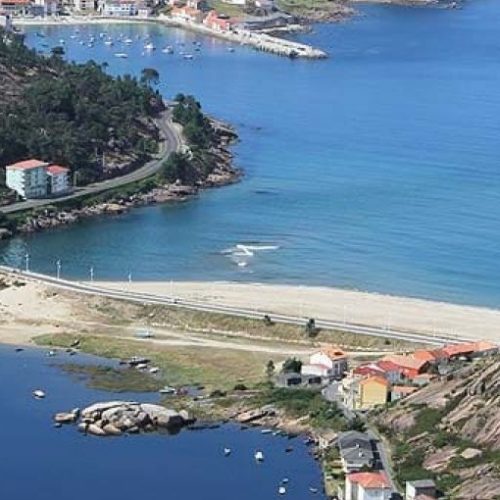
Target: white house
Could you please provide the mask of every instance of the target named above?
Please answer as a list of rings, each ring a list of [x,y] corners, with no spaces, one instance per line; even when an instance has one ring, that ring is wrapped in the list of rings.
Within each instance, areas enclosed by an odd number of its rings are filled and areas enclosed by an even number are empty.
[[[30,159],[6,166],[6,185],[11,189],[15,191],[22,197],[26,199],[31,198],[38,198],[46,196],[47,192],[47,175],[46,171],[48,164],[42,161],[34,159]]]
[[[388,478],[384,472],[355,472],[348,474],[347,473],[345,485],[345,500],[390,500],[392,494],[392,490]]]
[[[71,190],[70,179],[69,180],[70,169],[56,165],[51,165],[46,169],[47,175],[47,190],[48,194],[53,195],[58,195],[66,193]]]
[[[436,486],[434,481],[430,479],[426,479],[422,480],[407,481],[406,484],[405,496],[405,500],[418,500],[421,498],[433,499],[436,498],[436,492],[437,494]]]
[[[123,16],[136,16],[138,13],[138,8],[137,4],[135,0],[104,0],[100,8],[103,15],[106,16],[118,17]]]
[[[314,353],[310,356],[309,363],[302,366],[301,374],[306,375],[316,375],[324,378],[337,379],[341,379],[348,368],[348,361],[345,352],[339,348],[331,346]]]

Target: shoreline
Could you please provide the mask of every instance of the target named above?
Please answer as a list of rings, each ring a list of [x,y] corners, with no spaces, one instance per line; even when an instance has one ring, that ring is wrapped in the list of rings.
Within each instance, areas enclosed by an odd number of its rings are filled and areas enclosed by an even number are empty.
[[[500,309],[451,303],[426,299],[407,297],[321,286],[308,286],[253,283],[244,283],[217,281],[213,282],[189,281],[184,282],[172,281],[141,282],[97,281],[92,285],[113,290],[120,290],[138,292],[224,306],[238,307],[282,315],[298,315],[303,317],[383,328],[388,331],[392,329],[428,335],[430,340],[434,336],[446,335],[458,341],[471,339],[499,341]]]

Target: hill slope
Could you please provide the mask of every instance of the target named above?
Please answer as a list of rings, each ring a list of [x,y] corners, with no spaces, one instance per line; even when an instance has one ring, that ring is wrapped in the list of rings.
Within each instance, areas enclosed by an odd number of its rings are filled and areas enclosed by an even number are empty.
[[[0,31],[0,86],[2,90],[0,97],[0,166],[31,157],[65,165],[79,172],[78,181],[84,183],[113,175],[118,168],[123,171],[148,158],[155,149],[158,138],[158,130],[153,120],[163,106],[160,96],[152,90],[146,81],[139,81],[129,76],[115,78],[107,74],[102,67],[93,62],[82,65],[64,62],[60,56],[44,57],[29,49],[18,39],[11,39]]]
[[[418,391],[398,404],[379,413],[375,418],[377,426],[390,440],[394,446],[394,455],[395,468],[400,482],[411,479],[434,477],[443,490],[452,498],[469,500],[474,499],[486,500],[500,498],[500,358],[497,356],[466,365],[456,372]]]

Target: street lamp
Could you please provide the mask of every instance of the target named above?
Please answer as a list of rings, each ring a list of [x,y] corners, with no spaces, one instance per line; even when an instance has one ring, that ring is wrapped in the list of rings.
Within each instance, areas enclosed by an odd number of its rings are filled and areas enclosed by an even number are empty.
[[[90,266],[90,271],[89,269],[90,275],[90,282],[93,283],[94,279],[94,267],[92,266]]]
[[[25,271],[28,272],[29,272],[29,267],[30,257],[29,253],[26,253],[25,256]]]
[[[56,276],[58,280],[60,279],[61,267],[61,261],[59,258],[56,262]]]
[[[132,274],[130,271],[128,274],[128,283],[131,284],[132,282]]]

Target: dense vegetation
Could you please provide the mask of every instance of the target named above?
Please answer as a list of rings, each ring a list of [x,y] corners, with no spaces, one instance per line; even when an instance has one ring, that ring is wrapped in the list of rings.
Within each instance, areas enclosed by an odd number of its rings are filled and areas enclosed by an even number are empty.
[[[19,40],[8,40],[0,32],[0,83],[3,91],[0,100],[0,157],[2,165],[33,157],[68,166],[74,171],[78,171],[78,182],[83,183],[98,179],[103,175],[103,158],[119,162],[121,158],[132,163],[145,159],[156,147],[158,132],[152,119],[163,107],[161,97],[149,85],[155,81],[155,74],[145,73],[140,81],[128,75],[115,78],[105,73],[105,67],[92,62],[83,64],[66,63],[56,52],[49,57],[44,57],[29,49]]]
[[[187,185],[191,185],[204,180],[217,167],[217,157],[211,149],[217,141],[216,134],[210,121],[202,112],[200,103],[192,96],[186,96],[182,94],[178,94],[175,99],[173,114],[174,121],[182,125],[184,134],[190,148],[189,152],[172,154],[165,163],[162,174],[165,180],[172,182],[178,180]]]

